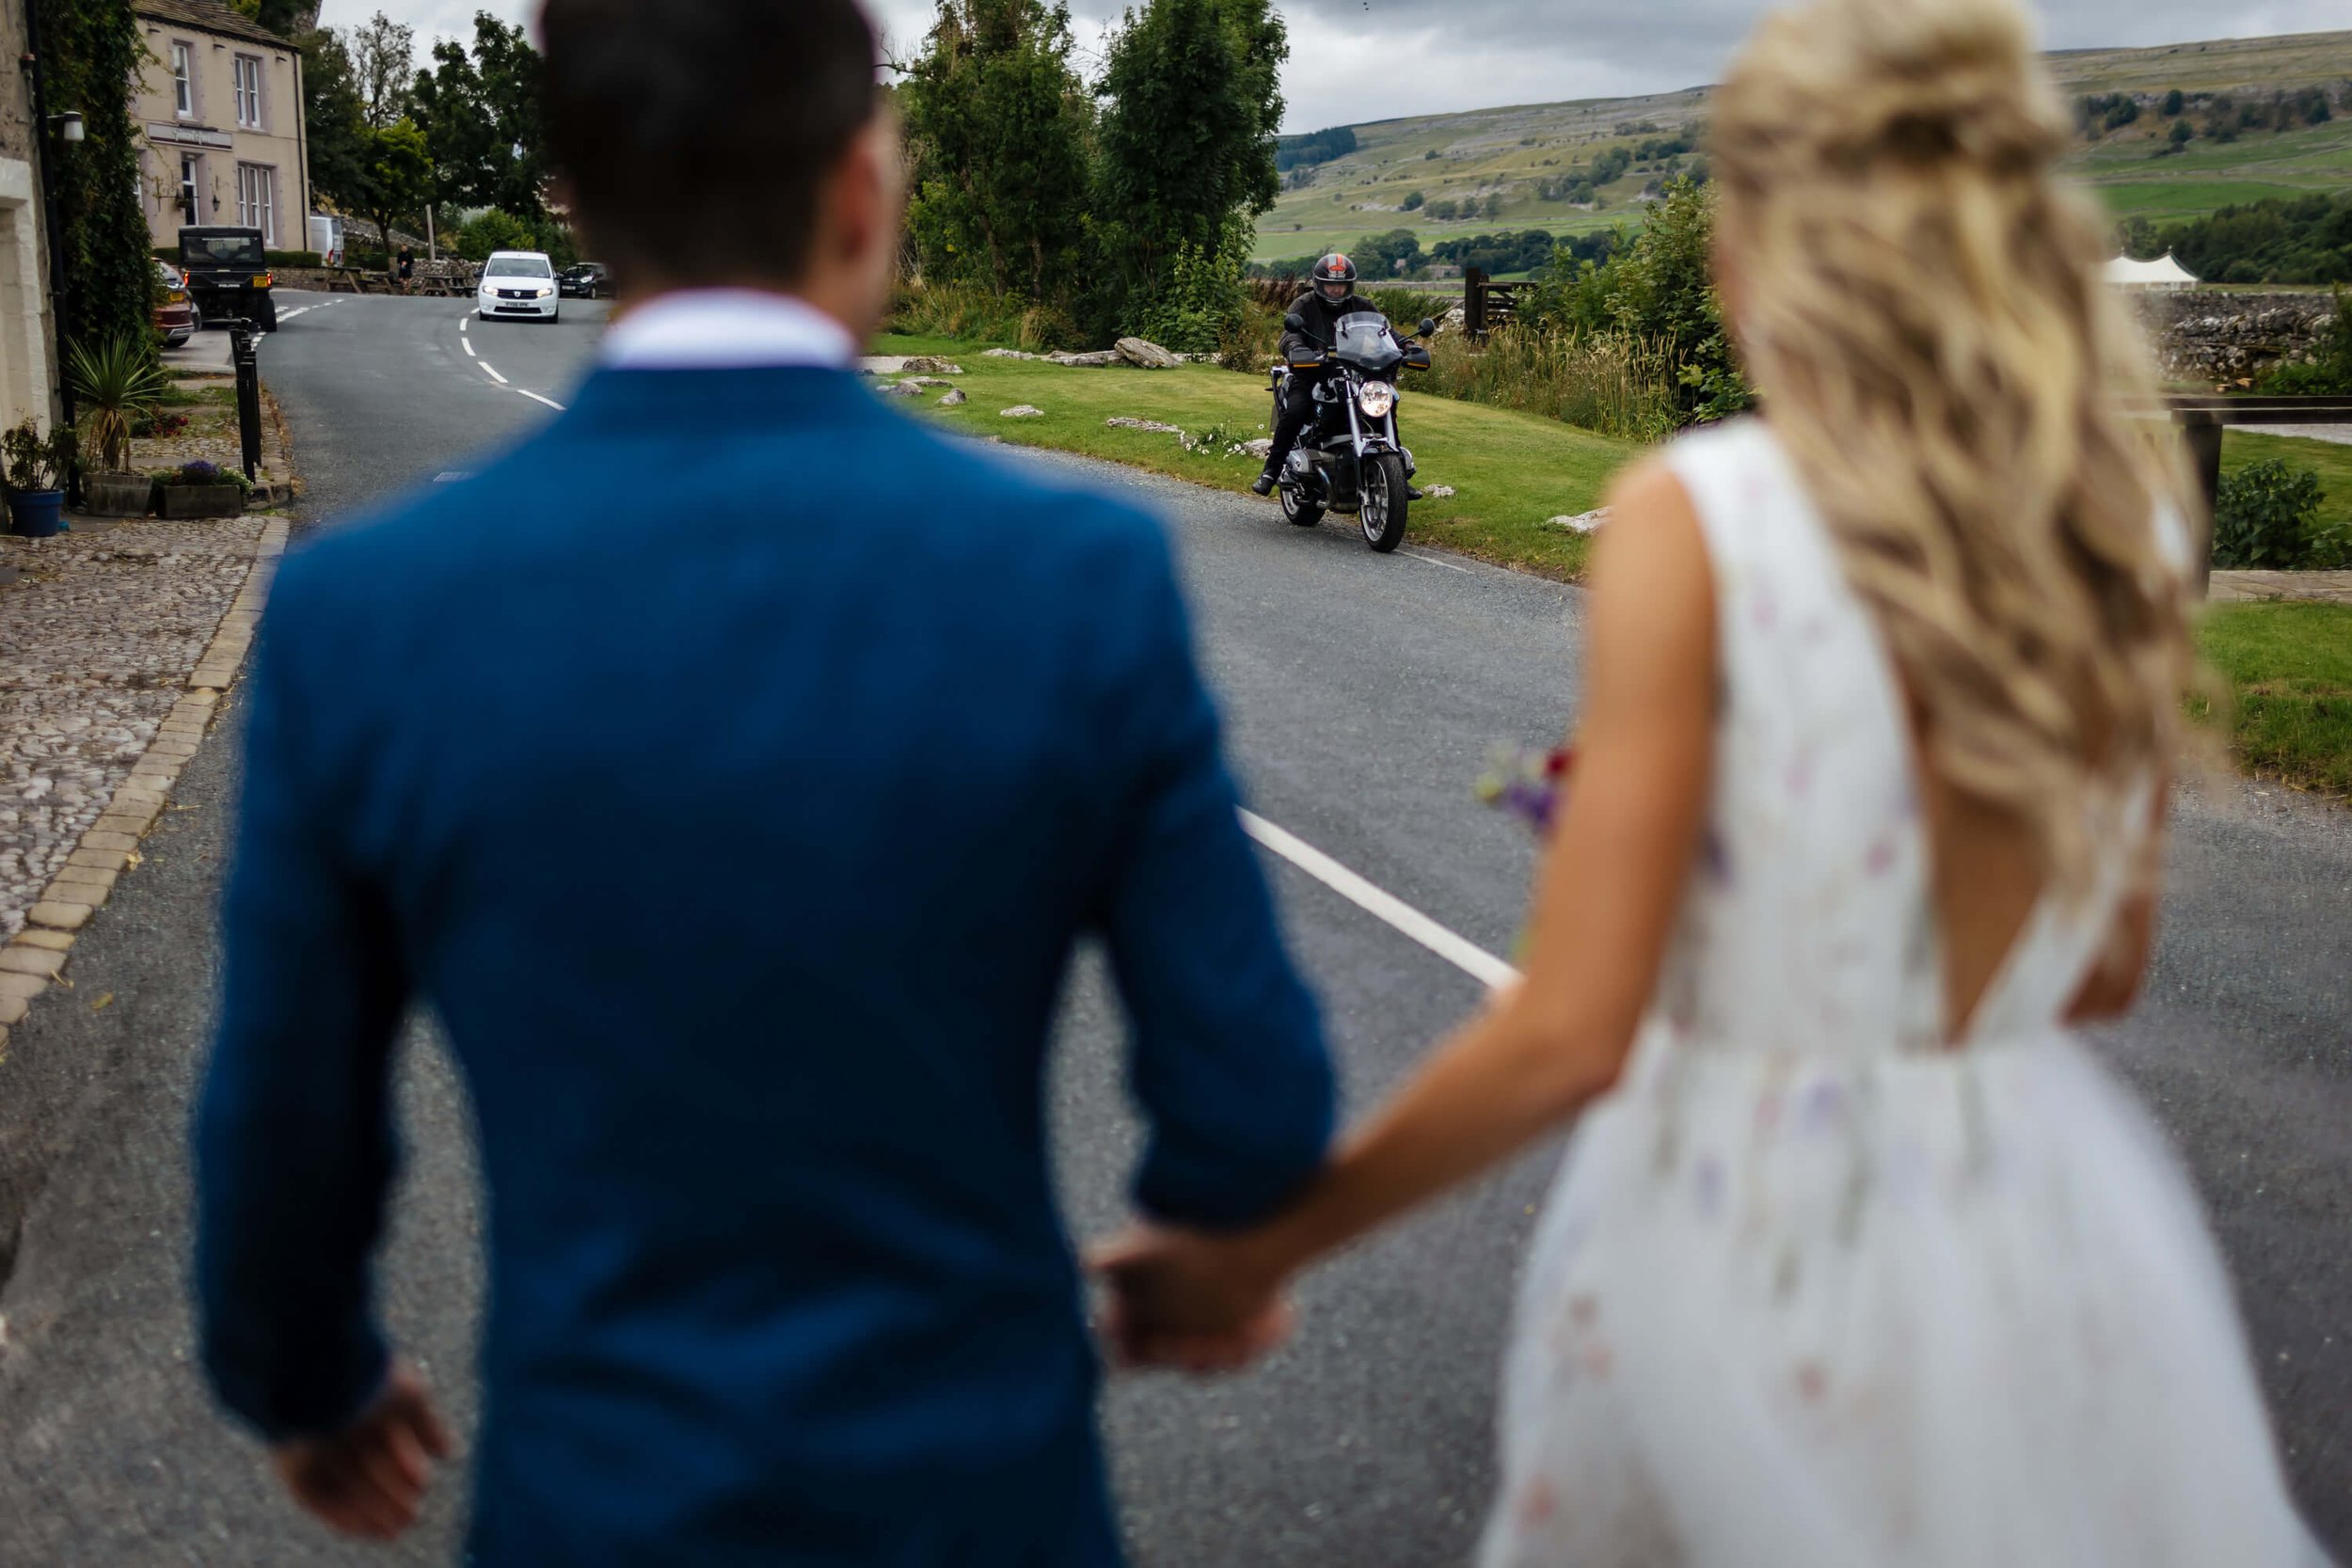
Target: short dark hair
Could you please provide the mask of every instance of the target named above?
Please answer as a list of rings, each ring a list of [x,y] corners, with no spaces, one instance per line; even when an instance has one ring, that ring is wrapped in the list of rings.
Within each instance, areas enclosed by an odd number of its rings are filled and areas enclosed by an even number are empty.
[[[621,279],[650,273],[675,284],[799,277],[810,259],[821,182],[878,110],[876,32],[856,0],[547,0],[543,14],[545,117],[552,165],[566,182],[582,229]]]

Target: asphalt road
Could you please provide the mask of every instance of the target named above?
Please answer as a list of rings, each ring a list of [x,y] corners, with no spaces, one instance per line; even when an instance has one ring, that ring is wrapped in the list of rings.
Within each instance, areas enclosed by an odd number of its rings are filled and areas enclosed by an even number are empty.
[[[0,1565],[446,1563],[463,1524],[462,1477],[443,1488],[426,1529],[395,1552],[342,1546],[294,1515],[264,1481],[257,1450],[213,1414],[187,1360],[184,1124],[212,1002],[223,807],[233,790],[231,731],[204,747],[135,872],[76,951],[73,993],[43,1002],[0,1068]],[[1575,592],[1427,551],[1376,559],[1338,524],[1299,531],[1263,504],[1072,459],[1051,462],[1157,508],[1177,533],[1251,805],[1266,817],[1488,951],[1508,950],[1532,858],[1516,831],[1469,799],[1490,743],[1556,737],[1574,710]],[[2104,1044],[2175,1133],[2215,1211],[2306,1508],[2340,1553],[2352,1558],[2352,814],[2228,784],[2181,801],[2173,894],[2147,1006]],[[1105,1410],[1127,1528],[1138,1562],[1159,1568],[1250,1568],[1319,1563],[1412,1568],[1462,1560],[1486,1500],[1491,1395],[1518,1255],[1550,1163],[1540,1154],[1341,1261],[1307,1283],[1300,1339],[1250,1377],[1200,1385],[1162,1376],[1117,1385]],[[285,404],[315,527],[407,484],[468,470],[478,450],[529,431],[582,371],[602,309],[573,307],[556,327],[460,323],[457,301],[295,298],[263,353],[264,375]],[[475,1408],[468,1375],[480,1288],[475,1180],[463,1090],[420,1027],[403,1081],[409,1161],[381,1285],[393,1329],[467,1425]],[[1325,1002],[1354,1108],[1377,1098],[1479,997],[1470,977],[1282,862],[1269,860],[1295,947]],[[1091,965],[1072,988],[1054,1092],[1066,1207],[1082,1232],[1117,1225],[1136,1132],[1118,1083],[1116,1008]],[[688,518],[648,548],[692,548]]]

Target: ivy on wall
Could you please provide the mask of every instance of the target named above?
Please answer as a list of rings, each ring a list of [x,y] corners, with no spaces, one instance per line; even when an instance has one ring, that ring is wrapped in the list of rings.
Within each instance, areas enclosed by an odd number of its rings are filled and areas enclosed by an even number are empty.
[[[84,118],[85,139],[76,145],[52,139],[48,163],[58,229],[50,241],[61,253],[66,288],[60,305],[62,336],[68,342],[99,343],[122,335],[151,343],[154,272],[150,233],[140,200],[139,143],[131,112],[131,85],[152,67],[128,0],[37,0],[47,113],[79,112]]]

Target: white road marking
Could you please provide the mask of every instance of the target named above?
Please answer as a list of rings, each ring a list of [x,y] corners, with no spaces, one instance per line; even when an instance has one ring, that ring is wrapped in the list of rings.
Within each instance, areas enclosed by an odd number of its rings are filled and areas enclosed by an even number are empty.
[[[521,395],[560,412],[564,410],[564,405],[540,394],[525,389],[516,388]]]
[[[291,310],[279,312],[278,319],[282,322],[294,319],[316,307],[305,306]]]
[[[461,316],[459,329],[462,334],[469,331],[472,317],[469,313],[465,316]]]
[[[477,356],[476,363],[500,385],[504,386],[509,384],[506,378],[501,375],[486,361],[480,360]]]
[[[1518,981],[1519,973],[1512,966],[1412,908],[1286,831],[1246,810],[1239,813],[1246,832],[1261,845],[1368,912],[1493,990]]]
[[[1401,549],[1398,553],[1416,561],[1455,571],[1464,575],[1478,575],[1470,569],[1441,559],[1412,550]]]
[[[471,477],[469,471],[458,470],[441,471],[435,476],[434,483],[444,483],[460,482]]]
[[[462,346],[469,356],[478,358],[478,354],[469,340],[462,341]]]

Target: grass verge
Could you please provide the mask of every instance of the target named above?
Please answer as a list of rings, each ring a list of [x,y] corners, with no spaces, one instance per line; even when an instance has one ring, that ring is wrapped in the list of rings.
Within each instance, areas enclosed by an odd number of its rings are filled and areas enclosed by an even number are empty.
[[[2230,743],[2242,768],[2301,789],[2352,800],[2352,606],[2298,601],[2218,604],[2209,610],[2201,624],[2200,640],[2204,658],[2229,681],[2236,698]]]
[[[950,354],[966,372],[953,379],[971,400],[957,409],[936,407],[937,394],[909,403],[945,426],[973,435],[1103,458],[1230,491],[1246,493],[1260,466],[1256,459],[1226,455],[1222,448],[1267,434],[1272,404],[1263,379],[1199,364],[1164,372],[1079,369],[983,356],[981,344],[885,335],[872,345],[876,355]],[[1419,463],[1419,484],[1453,486],[1456,496],[1417,503],[1411,509],[1408,538],[1555,579],[1573,580],[1583,571],[1588,540],[1546,520],[1593,509],[1613,474],[1645,449],[1640,443],[1599,436],[1537,416],[1414,395],[1407,380],[1402,430]],[[1105,427],[1111,417],[1130,417],[1177,425],[1195,435],[1222,430],[1216,448],[1187,451],[1173,436]],[[1044,411],[1041,418],[1003,420],[1002,410],[1025,404]],[[1279,521],[1273,501],[1267,500],[1268,522]],[[1326,526],[1353,526],[1352,519],[1334,519]]]

